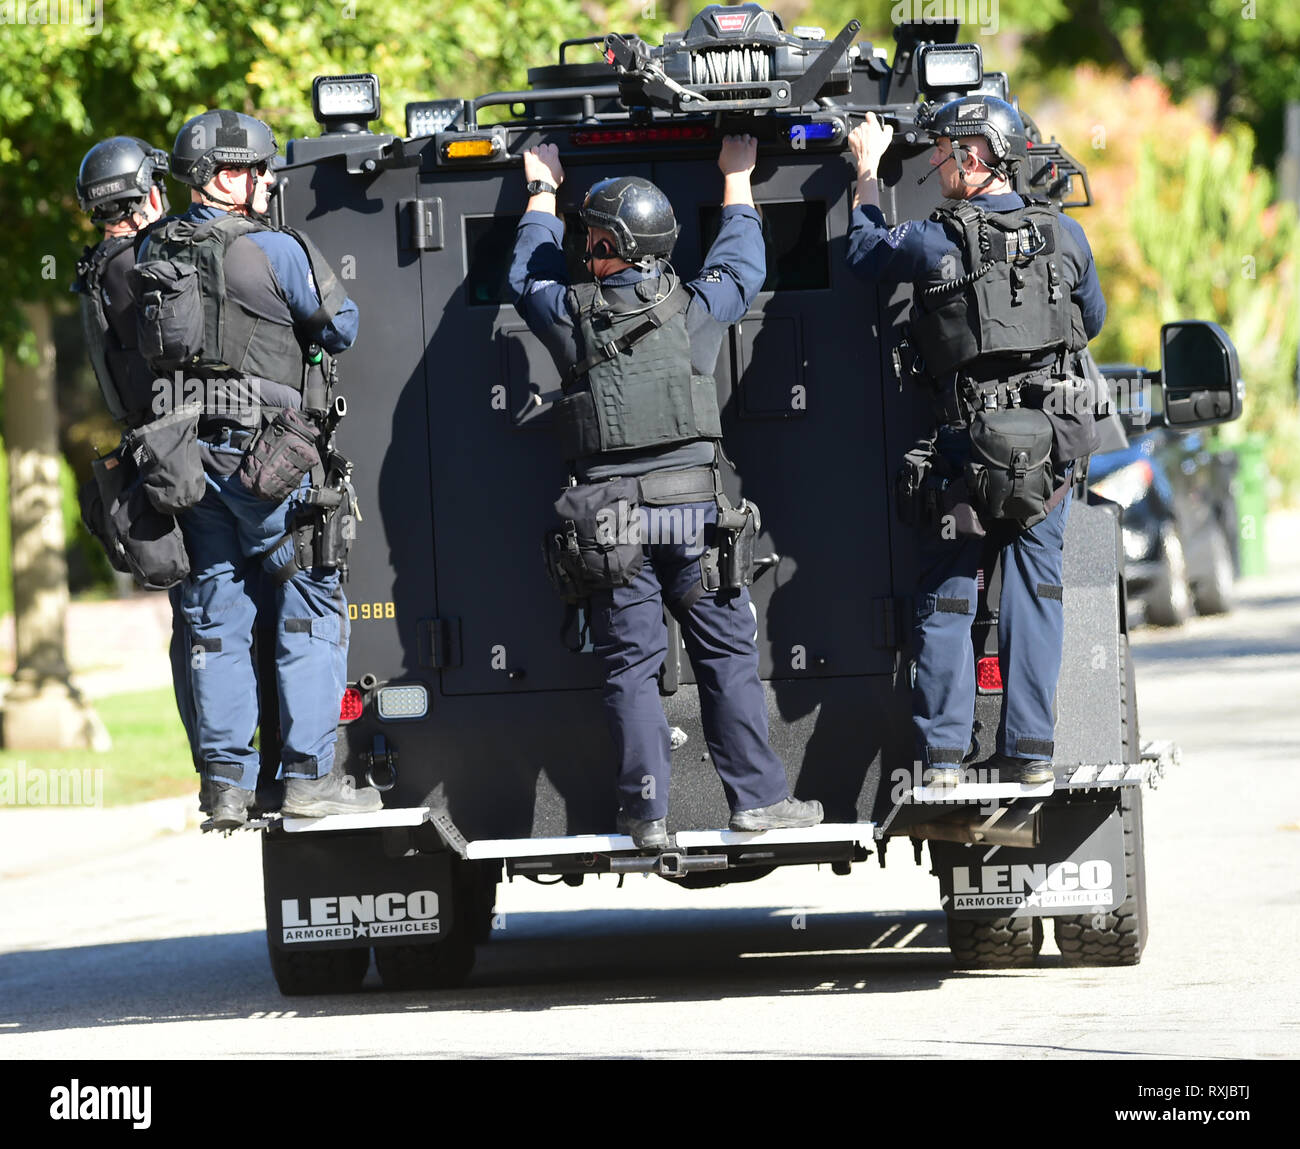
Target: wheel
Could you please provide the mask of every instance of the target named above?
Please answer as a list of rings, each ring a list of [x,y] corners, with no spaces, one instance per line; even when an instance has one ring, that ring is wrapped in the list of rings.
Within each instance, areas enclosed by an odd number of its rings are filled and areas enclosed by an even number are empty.
[[[1155,625],[1171,627],[1181,625],[1191,616],[1192,602],[1184,550],[1176,529],[1170,524],[1162,532],[1162,570],[1146,596],[1146,620]]]
[[[495,862],[466,863],[459,886],[462,890],[457,909],[469,915],[474,942],[485,943],[491,936],[496,896],[500,873],[500,863]]]
[[[391,991],[445,989],[461,986],[472,971],[476,956],[473,936],[453,934],[440,943],[410,944],[375,947],[375,963],[385,989]]]
[[[271,967],[281,993],[287,996],[350,993],[359,991],[369,966],[370,953],[368,947],[343,949],[294,951],[268,943]]]
[[[948,943],[957,969],[1021,968],[1033,965],[1043,942],[1042,918],[1038,917],[996,917],[975,919],[958,917],[948,914]]]
[[[1232,609],[1234,597],[1235,571],[1230,545],[1220,528],[1212,528],[1211,544],[1211,569],[1204,579],[1197,580],[1193,592],[1195,608],[1200,615],[1226,614]]]

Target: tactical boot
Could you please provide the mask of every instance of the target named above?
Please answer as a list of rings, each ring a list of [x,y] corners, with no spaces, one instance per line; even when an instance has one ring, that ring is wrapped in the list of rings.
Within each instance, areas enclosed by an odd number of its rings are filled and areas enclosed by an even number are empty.
[[[822,822],[824,815],[822,804],[815,800],[801,801],[788,797],[781,802],[761,808],[733,812],[728,827],[734,831],[758,831],[775,829],[811,827]]]
[[[940,788],[955,787],[963,781],[963,772],[961,767],[953,764],[934,764],[927,767],[925,771],[925,787],[930,788]]]
[[[332,773],[316,780],[287,778],[284,788],[284,798],[280,813],[287,817],[303,817],[308,818],[344,814],[373,813],[382,809],[382,799],[379,791],[371,787],[357,788],[353,777],[348,774]]]
[[[211,788],[212,784],[209,779],[200,776],[199,805],[200,812],[206,814],[210,814],[212,807],[212,797]]]
[[[630,836],[637,848],[645,850],[658,849],[667,849],[669,842],[666,827],[666,819],[641,820],[630,817],[620,811],[616,820],[616,828],[619,833]]]
[[[998,753],[985,764],[990,770],[997,770],[998,781],[1032,785],[1039,785],[1055,780],[1051,761],[1018,758]]]
[[[253,791],[240,788],[228,782],[212,781],[208,785],[211,813],[210,823],[213,830],[230,831],[243,827],[247,823],[249,809],[253,802],[255,795]]]

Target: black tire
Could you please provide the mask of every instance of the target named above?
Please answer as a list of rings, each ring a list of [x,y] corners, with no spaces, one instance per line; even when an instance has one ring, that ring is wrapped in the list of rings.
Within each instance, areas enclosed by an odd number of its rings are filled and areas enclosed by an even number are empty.
[[[288,996],[354,993],[359,991],[369,966],[370,952],[368,947],[342,949],[293,951],[268,943],[271,968],[281,993]]]
[[[1171,524],[1162,529],[1161,563],[1163,568],[1145,596],[1146,620],[1153,625],[1171,627],[1182,625],[1191,615],[1193,606],[1184,550],[1176,528]]]
[[[1042,945],[1043,937],[1042,919],[1038,917],[959,918],[949,914],[947,918],[948,942],[956,969],[992,969],[1021,968],[1033,965]]]
[[[1210,540],[1211,556],[1211,569],[1203,579],[1197,579],[1193,589],[1194,606],[1198,614],[1205,615],[1225,614],[1230,612],[1234,603],[1235,571],[1230,544],[1220,528],[1214,527]]]
[[[428,990],[455,988],[463,984],[473,969],[476,956],[473,937],[453,933],[443,942],[375,947],[375,963],[385,989],[389,991]]]
[[[462,890],[457,909],[468,916],[474,941],[481,944],[490,939],[501,866],[498,862],[465,863],[463,876],[458,883]]]

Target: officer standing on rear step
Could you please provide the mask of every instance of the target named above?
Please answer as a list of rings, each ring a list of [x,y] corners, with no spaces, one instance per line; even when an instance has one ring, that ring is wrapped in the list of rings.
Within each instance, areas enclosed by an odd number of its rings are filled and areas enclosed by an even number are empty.
[[[758,146],[750,136],[726,138],[718,162],[726,183],[720,229],[697,279],[683,285],[667,262],[678,231],[670,203],[657,186],[639,177],[605,179],[592,186],[582,204],[587,256],[595,283],[569,287],[555,196],[565,176],[554,144],[524,153],[524,171],[531,199],[519,225],[510,277],[520,313],[551,352],[564,380],[565,397],[557,404],[558,424],[577,480],[591,493],[622,479],[635,483],[648,531],[631,581],[591,592],[591,639],[605,671],[604,706],[618,758],[619,829],[644,850],[668,847],[670,736],[655,680],[668,650],[663,605],[677,617],[697,679],[706,741],[731,807],[731,830],[813,826],[822,820],[821,803],[791,798],[784,766],[769,745],[766,700],[759,677],[755,622],[744,574],[729,588],[710,565],[709,539],[719,533],[719,513],[746,524],[750,545],[758,523],[747,504],[731,509],[718,484],[715,457],[721,433],[713,371],[726,330],[747,313],[765,278],[764,244],[749,184]]]
[[[124,431],[151,421],[154,373],[138,350],[135,308],[127,283],[127,273],[135,262],[135,248],[142,231],[165,215],[169,208],[165,184],[168,154],[137,137],[116,136],[97,143],[83,158],[75,184],[79,206],[104,233],[103,241],[83,252],[74,289],[80,295],[83,326],[87,349],[107,409]],[[170,655],[177,706],[195,763],[199,767],[190,681],[190,643],[181,608],[180,584],[168,591],[174,619]]]
[[[1054,700],[1063,646],[1063,548],[1072,464],[1096,448],[1092,412],[1080,411],[1064,360],[1100,331],[1106,309],[1088,242],[1079,225],[1046,204],[1027,204],[1011,185],[1017,165],[1027,161],[1026,129],[1017,111],[1003,100],[974,94],[944,104],[926,124],[937,141],[930,164],[948,204],[925,222],[907,221],[890,230],[879,207],[877,169],[893,135],[871,115],[848,138],[858,174],[848,253],[852,268],[871,283],[913,282],[913,303],[903,368],[926,390],[935,410],[936,433],[911,451],[900,479],[900,511],[912,506],[920,530],[921,574],[913,632],[915,656],[914,723],[918,753],[929,785],[955,786],[971,746],[976,686],[971,634],[982,557],[1000,551],[1003,569],[997,632],[1004,694],[995,756],[987,763],[999,779],[1040,785],[1053,779]]]
[[[317,477],[308,471],[288,496],[276,501],[254,495],[236,472],[255,434],[286,414],[300,412],[313,347],[339,353],[354,343],[358,311],[308,237],[277,230],[266,217],[276,177],[269,166],[278,149],[270,127],[250,115],[216,109],[194,117],[179,130],[171,157],[171,174],[192,188],[189,211],[150,231],[133,277],[161,267],[183,288],[197,268],[198,302],[193,325],[162,326],[172,315],[139,299],[141,318],[158,325],[159,339],[175,341],[181,331],[202,350],[187,354],[185,373],[205,383],[204,414],[198,426],[206,490],[200,502],[178,515],[192,566],[183,591],[184,611],[202,660],[192,673],[200,751],[212,795],[213,828],[229,831],[246,823],[259,772],[259,755],[252,742],[258,725],[258,697],[251,647],[257,604],[246,577],[251,566],[275,583],[276,665],[284,790],[283,814],[303,817],[371,812],[382,808],[379,793],[334,770],[335,739],[345,681],[349,623],[338,570],[324,566],[295,542],[295,523]]]

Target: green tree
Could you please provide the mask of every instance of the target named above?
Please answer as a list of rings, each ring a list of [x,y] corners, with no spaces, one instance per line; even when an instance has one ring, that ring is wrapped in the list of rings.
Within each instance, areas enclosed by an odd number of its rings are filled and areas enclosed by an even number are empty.
[[[587,14],[578,0],[477,0],[472,4],[443,0],[416,9],[401,0],[224,0],[180,0],[162,5],[106,0],[99,32],[76,26],[5,24],[0,33],[0,212],[23,223],[7,235],[0,286],[0,347],[17,347],[23,329],[17,304],[65,299],[76,251],[97,237],[76,206],[72,185],[82,156],[96,141],[114,134],[134,134],[168,147],[184,119],[208,107],[224,106],[260,114],[281,138],[316,132],[309,106],[310,81],[315,74],[372,71],[381,76],[384,116],[376,129],[402,133],[405,102],[524,85],[527,67],[552,62],[563,37],[604,30],[605,9]]]

